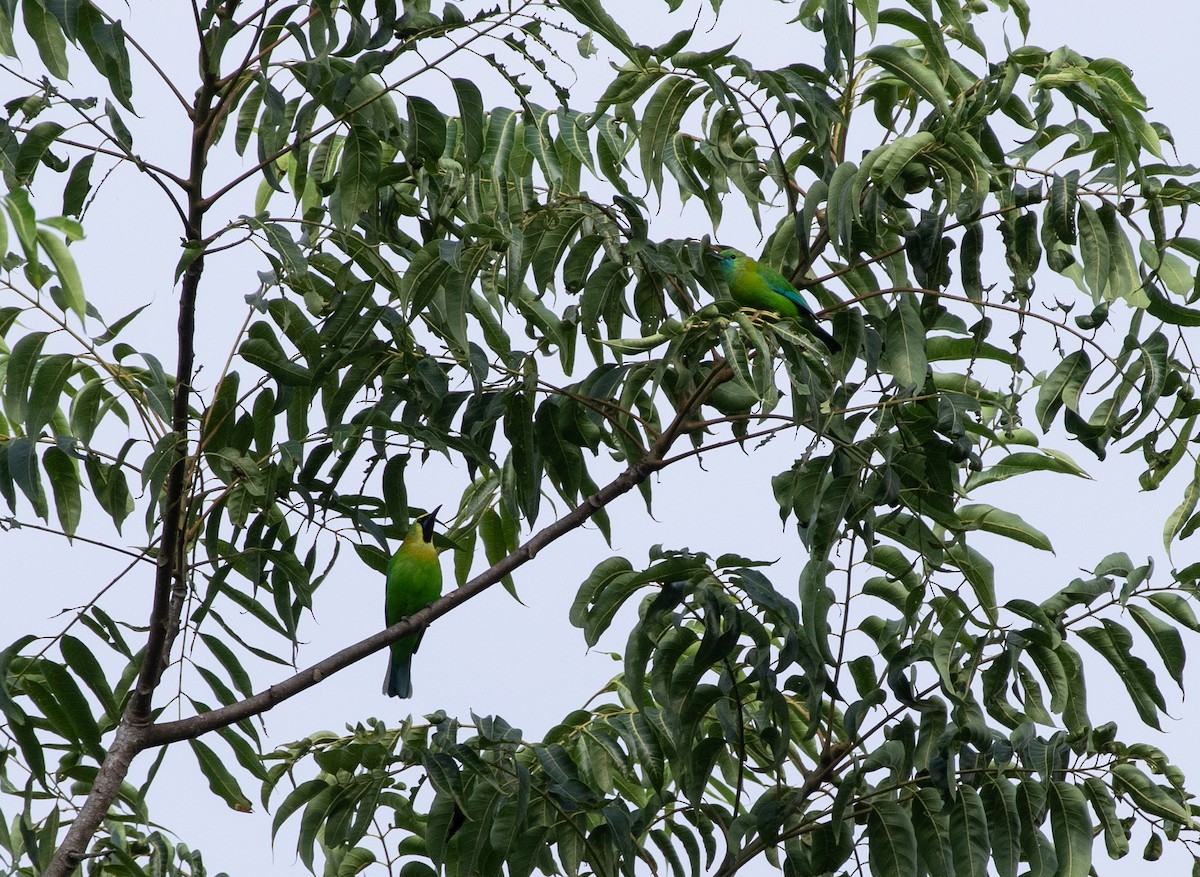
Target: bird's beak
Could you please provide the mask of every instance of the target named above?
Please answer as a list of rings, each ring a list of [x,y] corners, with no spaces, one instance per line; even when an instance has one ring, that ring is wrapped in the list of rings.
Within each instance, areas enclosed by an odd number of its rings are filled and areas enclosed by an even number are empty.
[[[423,535],[426,542],[431,542],[433,537],[435,524],[437,523],[436,516],[442,506],[440,505],[419,518],[423,531]]]

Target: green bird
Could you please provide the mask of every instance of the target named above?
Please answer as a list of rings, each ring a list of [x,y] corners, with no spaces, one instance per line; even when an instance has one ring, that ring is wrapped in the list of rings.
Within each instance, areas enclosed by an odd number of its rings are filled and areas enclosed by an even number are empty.
[[[822,342],[831,353],[836,353],[842,348],[835,338],[818,323],[812,309],[796,288],[780,272],[736,250],[727,248],[713,254],[719,262],[734,301],[743,307],[775,313],[785,317],[799,318],[808,330]]]
[[[442,571],[432,539],[439,506],[432,511],[416,518],[401,545],[389,564],[387,575],[385,607],[385,620],[388,627],[428,606],[440,596],[442,591]],[[424,630],[402,638],[390,645],[389,662],[382,691],[389,696],[407,698],[412,696],[411,669],[412,655],[417,650]]]

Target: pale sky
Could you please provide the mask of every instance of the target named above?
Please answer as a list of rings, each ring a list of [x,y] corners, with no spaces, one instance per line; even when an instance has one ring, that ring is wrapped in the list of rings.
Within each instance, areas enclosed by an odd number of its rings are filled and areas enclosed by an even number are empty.
[[[379,693],[386,658],[381,653],[266,714],[271,740],[277,744],[323,728],[342,733],[346,723],[377,715],[391,723],[440,708],[460,717],[498,713],[533,739],[587,699],[621,668],[603,649],[622,650],[628,628],[619,623],[591,654],[566,615],[578,585],[608,550],[596,530],[587,528],[545,551],[516,577],[523,607],[497,587],[432,625],[414,662],[414,699],[390,700]],[[1053,591],[1113,550],[1126,550],[1136,562],[1151,554],[1159,561],[1159,582],[1168,570],[1161,548],[1162,520],[1178,500],[1178,477],[1155,494],[1138,493],[1135,462],[1112,453],[1103,468],[1083,450],[1060,440],[1049,444],[1067,450],[1099,480],[1023,479],[990,488],[985,500],[1021,513],[1053,538],[1057,553],[1053,558],[1019,546],[996,555],[999,596]],[[643,564],[650,544],[781,559],[768,573],[781,592],[790,593],[805,557],[792,531],[781,532],[768,476],[787,467],[800,445],[780,438],[761,454],[748,456],[731,447],[706,456],[706,472],[686,463],[663,473],[656,484],[655,519],[647,518],[639,495],[631,493],[612,506],[613,552]],[[1151,115],[1174,131],[1182,163],[1200,163],[1200,126],[1195,113],[1197,74],[1188,72],[1200,27],[1193,4],[1182,0],[1144,0],[1134,15],[1128,2],[1069,3],[1062,0],[1031,0],[1033,28],[1029,41],[1049,49],[1065,43],[1086,56],[1112,56],[1127,63],[1154,109]],[[168,756],[151,815],[203,853],[210,873],[291,875],[307,873],[292,853],[298,819],[284,827],[273,857],[269,847],[270,816],[258,806],[258,786],[246,779],[242,788],[257,804],[254,815],[235,813],[211,796],[188,748],[180,743]],[[103,290],[96,302],[110,319],[152,297],[163,328],[173,325],[171,272],[177,253],[168,245],[147,249],[145,235],[167,222],[177,239],[175,218],[134,195],[113,208],[140,212],[137,221],[86,224],[93,248],[82,255],[85,285]],[[26,530],[0,536],[22,574],[10,577],[5,602],[11,607],[14,586],[22,587],[19,611],[0,614],[0,644],[27,632],[52,633],[64,623],[51,615],[82,600],[124,565],[123,560],[83,549],[67,552],[58,540]],[[318,615],[299,658],[302,667],[381,628],[383,582],[345,552],[333,575],[317,594]],[[215,357],[240,326],[242,296],[254,288],[255,277],[217,260],[210,266],[228,285],[206,283],[200,305],[210,352],[210,380],[222,362]],[[1171,698],[1169,678],[1158,674],[1178,719],[1159,742],[1200,785],[1200,760],[1188,743],[1197,714]],[[410,466],[409,501],[419,506],[453,505],[465,474],[459,471],[454,489]],[[756,58],[764,36],[739,10],[765,7],[729,0],[719,29],[722,43],[744,26],[740,54]],[[652,218],[651,237],[660,238],[710,232],[668,205]],[[1112,676],[1092,675],[1089,696],[1094,721],[1103,721],[1103,679],[1114,686],[1116,702],[1127,698]],[[1094,861],[1102,874],[1131,874],[1141,865],[1137,852],[1113,867],[1098,842]],[[162,12],[135,3],[126,27],[139,36],[162,25],[149,20]],[[129,599],[144,600],[151,577],[145,571],[116,586]],[[720,237],[752,248],[757,240],[754,229],[725,225]],[[1134,733],[1135,714],[1127,709],[1119,721],[1127,737],[1154,740],[1152,733]],[[613,12],[639,40],[638,23],[646,14],[640,6],[635,16]],[[1196,557],[1196,546],[1183,543],[1174,559],[1180,567]],[[1183,866],[1187,859],[1169,846],[1162,867]],[[126,524],[125,538],[136,544],[141,523],[135,514]],[[138,109],[153,120],[155,103],[135,92]],[[669,23],[670,32],[688,26],[692,14],[681,14]],[[583,80],[577,94],[598,90],[606,80]],[[260,688],[279,677],[261,668],[254,677]],[[247,190],[235,212],[251,212],[253,190]],[[166,126],[154,136],[176,138],[184,128]],[[761,47],[773,57],[789,49],[777,43]],[[607,77],[608,66],[592,65],[588,76]],[[0,806],[10,818],[16,801],[0,798]],[[217,295],[226,297],[230,307],[211,307]],[[765,6],[789,17],[794,7]],[[134,770],[145,769],[152,757],[144,754]],[[1020,34],[1013,22],[1007,32],[1017,42]],[[766,874],[765,863],[747,873]],[[542,525],[553,515],[544,507]]]

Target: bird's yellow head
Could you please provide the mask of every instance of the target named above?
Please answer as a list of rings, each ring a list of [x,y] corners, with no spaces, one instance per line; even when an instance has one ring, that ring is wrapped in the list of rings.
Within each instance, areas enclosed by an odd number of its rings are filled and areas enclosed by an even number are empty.
[[[420,525],[422,538],[424,542],[428,543],[432,542],[436,520],[436,516],[442,506],[439,506],[427,513],[416,518],[413,524]]]
[[[716,259],[718,264],[727,280],[731,278],[735,269],[735,261],[744,255],[733,248],[720,248],[715,245],[709,254]]]
[[[709,256],[724,264],[731,263],[743,254],[737,250],[732,248],[722,246],[717,244],[713,244],[708,251]]]

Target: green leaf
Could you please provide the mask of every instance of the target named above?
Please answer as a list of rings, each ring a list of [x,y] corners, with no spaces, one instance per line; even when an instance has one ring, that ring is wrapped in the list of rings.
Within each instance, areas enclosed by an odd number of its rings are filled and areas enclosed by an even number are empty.
[[[1020,360],[1012,351],[970,338],[954,338],[938,335],[926,337],[927,356],[929,361],[964,360],[974,360],[986,359],[1004,363],[1008,365],[1019,365]]]
[[[310,780],[301,783],[294,788],[279,805],[272,823],[271,838],[275,838],[283,824],[294,813],[320,794],[327,792],[330,788],[330,784],[322,780]]]
[[[1165,665],[1168,672],[1182,690],[1183,686],[1183,673],[1186,656],[1184,645],[1179,630],[1142,607],[1131,604],[1126,608],[1150,640]]]
[[[910,137],[900,137],[878,148],[879,156],[865,158],[859,174],[861,179],[863,171],[869,170],[869,178],[880,190],[889,190],[894,182],[911,162],[920,154],[934,149],[938,146],[936,137],[930,131],[922,131]]]
[[[1020,854],[1021,830],[1020,815],[1017,808],[1017,787],[1005,777],[987,773],[980,791],[980,795],[988,821],[988,829],[992,860],[999,877],[1016,877]]]
[[[338,228],[345,230],[352,229],[362,213],[375,206],[377,200],[378,182],[381,168],[382,150],[377,132],[362,126],[352,126],[346,139],[338,172],[335,196],[333,218]]]
[[[1067,670],[1057,652],[1039,643],[1030,643],[1026,648],[1026,652],[1033,660],[1051,692],[1051,711],[1060,712],[1066,708],[1071,692],[1071,681],[1067,674]]]
[[[326,825],[332,807],[339,790],[334,786],[329,786],[309,801],[302,816],[297,838],[297,851],[301,861],[309,871],[314,872],[314,849],[319,831]]]
[[[59,402],[62,391],[78,360],[75,356],[68,354],[53,354],[42,358],[33,379],[24,424],[26,434],[32,437],[39,436],[44,426],[49,424],[59,409]]]
[[[1119,797],[1128,797],[1134,805],[1153,815],[1186,825],[1190,822],[1190,815],[1187,807],[1176,800],[1132,763],[1120,762],[1112,766],[1113,790]]]
[[[596,174],[595,166],[588,134],[586,118],[581,114],[560,106],[558,111],[559,129],[559,136],[569,153],[579,160],[581,164]]]
[[[854,0],[854,6],[863,20],[868,25],[870,35],[873,40],[879,21],[879,4],[878,0]]]
[[[1084,270],[1084,280],[1093,295],[1099,296],[1103,294],[1107,285],[1111,268],[1111,261],[1107,233],[1096,210],[1086,202],[1080,201],[1078,209],[1079,250]]]
[[[662,189],[662,169],[669,142],[679,131],[683,117],[689,106],[704,92],[693,80],[678,76],[670,76],[663,80],[648,103],[643,116],[640,135],[641,167],[648,181],[659,194]]]
[[[427,245],[413,256],[401,281],[402,296],[409,306],[409,319],[416,319],[429,305],[433,301],[439,290],[446,282],[452,268],[441,256],[438,248],[432,245]]]
[[[14,165],[13,172],[21,185],[30,185],[37,169],[45,158],[49,149],[65,129],[60,124],[53,122],[41,122],[32,126],[19,147]]]
[[[376,862],[376,858],[373,852],[361,847],[355,847],[345,851],[337,869],[336,877],[353,877],[365,869],[370,865]],[[428,877],[433,877],[437,873],[427,866]],[[405,868],[409,864],[424,864],[416,862],[407,862]]]
[[[45,341],[49,333],[37,331],[25,334],[14,344],[9,356],[5,373],[4,396],[4,411],[11,423],[22,423],[26,420],[28,402],[30,397],[30,386],[36,369],[41,359],[40,354]]]
[[[969,504],[956,509],[964,530],[980,530],[998,535],[1024,543],[1040,550],[1054,552],[1047,535],[1030,525],[1017,515],[986,504]]]
[[[100,406],[105,389],[105,378],[96,377],[89,380],[79,389],[71,403],[70,412],[70,428],[73,436],[86,446],[90,442],[100,418]]]
[[[1021,782],[1017,788],[1016,803],[1020,817],[1022,858],[1031,866],[1028,874],[1032,877],[1052,877],[1056,874],[1057,862],[1054,848],[1038,827],[1044,819],[1046,794],[1043,784],[1036,780],[1028,779]]]
[[[467,79],[455,78],[451,80],[457,99],[459,110],[461,140],[464,153],[464,168],[471,169],[478,163],[484,152],[485,140],[485,117],[481,92],[474,82]]]
[[[264,89],[260,83],[248,90],[243,98],[238,113],[234,144],[235,151],[239,155],[243,155],[251,137],[263,103]]]
[[[500,515],[494,507],[489,507],[481,514],[479,524],[479,534],[484,546],[485,556],[489,564],[495,565],[517,547],[515,527],[508,528]],[[516,599],[517,594],[514,581],[511,576],[505,576],[501,581],[506,590]]]
[[[481,165],[490,171],[489,177],[498,181],[506,178],[509,161],[513,146],[517,124],[517,116],[511,109],[500,107],[489,112],[484,153],[480,160]]]
[[[105,100],[105,113],[111,126],[113,138],[120,147],[127,152],[132,153],[133,137],[116,108],[110,100]]]
[[[238,691],[245,697],[250,697],[253,693],[253,685],[249,676],[232,650],[219,638],[208,634],[200,633],[201,638],[209,649],[225,669]]]
[[[1078,182],[1080,174],[1078,170],[1072,170],[1064,176],[1054,174],[1051,184],[1048,203],[1050,225],[1054,230],[1059,240],[1068,244],[1074,244],[1076,240],[1076,223]]]
[[[979,487],[1029,473],[1043,471],[1089,478],[1088,474],[1067,455],[1057,451],[1045,450],[1041,452],[1015,452],[969,477],[966,486],[967,491],[971,491]]]
[[[1084,781],[1084,792],[1102,828],[1108,855],[1114,860],[1122,858],[1128,854],[1130,848],[1127,830],[1118,816],[1115,802],[1108,788],[1102,780],[1096,777],[1086,777]]]
[[[932,877],[954,877],[954,866],[952,858],[952,845],[949,819],[942,811],[941,794],[934,788],[920,788],[911,801],[913,826],[919,853]]]
[[[95,455],[89,455],[85,462],[85,467],[93,494],[101,507],[112,519],[119,532],[123,521],[133,511],[133,501],[124,472],[117,466],[104,463]]]
[[[925,347],[925,334],[916,297],[904,293],[899,298],[895,309],[888,315],[885,341],[890,369],[900,387],[911,388],[925,386],[927,363]]]
[[[36,215],[25,189],[14,189],[8,193],[4,200],[6,210],[12,223],[13,228],[21,244],[23,253],[27,261],[33,265],[40,265],[37,244],[38,233]]]
[[[622,52],[629,53],[632,49],[632,43],[628,35],[598,0],[563,0],[562,5],[578,22],[593,30]]]
[[[843,253],[851,249],[855,223],[859,212],[860,200],[859,191],[856,182],[860,175],[860,168],[851,161],[846,161],[838,165],[828,183],[827,225],[836,248]]]
[[[21,3],[25,26],[37,49],[41,59],[52,76],[65,81],[69,75],[65,37],[57,20],[49,13],[43,0],[25,0]]]
[[[92,709],[75,680],[65,668],[51,661],[42,660],[38,665],[54,698],[60,706],[69,724],[69,729],[56,728],[60,733],[66,730],[69,737],[78,740],[86,753],[99,761],[103,760],[105,751],[101,744],[101,733],[92,713]]]
[[[1042,431],[1048,431],[1058,412],[1064,405],[1070,412],[1079,413],[1079,397],[1091,373],[1091,363],[1086,353],[1081,350],[1066,355],[1063,359],[1042,382],[1036,406],[1036,412]]]
[[[942,82],[936,73],[920,59],[901,47],[892,45],[875,46],[866,53],[867,58],[886,70],[908,85],[916,92],[930,102],[944,114],[948,111],[950,102],[948,95]]]
[[[981,798],[973,787],[963,784],[958,787],[956,799],[950,809],[950,828],[952,857],[955,877],[986,877],[990,850],[986,812]]]
[[[436,163],[445,150],[447,131],[445,117],[432,102],[424,98],[410,95],[408,99],[409,113],[408,141],[406,154],[410,161],[421,160],[428,163]],[[351,129],[351,141],[353,138],[355,129]]]
[[[994,624],[997,620],[997,608],[995,592],[995,578],[993,565],[984,555],[965,543],[955,542],[947,547],[947,556],[959,569],[972,587],[976,597],[988,618]]]
[[[1161,611],[1190,630],[1200,632],[1200,619],[1198,619],[1187,598],[1177,593],[1165,591],[1150,594],[1147,598],[1149,602]]]
[[[196,756],[201,771],[208,780],[211,791],[226,802],[229,807],[239,812],[252,812],[251,802],[242,792],[236,780],[226,767],[222,759],[209,747],[199,740],[192,739],[188,742]]]
[[[1195,281],[1195,275],[1181,258],[1171,252],[1165,252],[1160,255],[1160,259],[1157,270],[1159,277],[1169,290],[1179,296],[1187,296],[1192,292]]]
[[[49,509],[40,474],[36,453],[37,449],[33,439],[26,437],[21,437],[7,443],[8,453],[8,467],[13,480],[30,502],[36,515],[43,520],[48,520]]]
[[[75,674],[96,696],[105,710],[109,719],[115,721],[119,713],[119,706],[109,685],[103,669],[94,654],[84,643],[68,634],[64,634],[60,640],[60,648],[64,659]]]
[[[577,210],[559,210],[547,219],[547,224],[539,239],[532,257],[532,265],[535,282],[539,291],[543,291],[553,283],[556,271],[567,249],[580,232],[588,217],[587,213]]]
[[[535,523],[540,503],[544,463],[536,442],[533,417],[534,413],[532,392],[526,393],[519,388],[505,395],[503,426],[505,436],[511,445],[508,469],[514,474],[510,482],[513,495],[527,523],[531,525]],[[526,361],[527,368],[533,368],[531,359]]]
[[[1173,325],[1189,327],[1200,326],[1200,310],[1191,309],[1175,303],[1164,296],[1154,283],[1145,283],[1142,289],[1148,299],[1147,312],[1158,319]]]
[[[80,479],[77,461],[57,445],[47,448],[43,455],[43,465],[50,482],[60,526],[69,539],[75,534],[81,515],[81,502]]]
[[[130,65],[122,22],[118,20],[106,20],[94,3],[80,3],[72,0],[72,6],[78,17],[75,33],[81,45],[94,66],[107,80],[114,96],[129,112],[135,112],[131,102],[132,88]]]
[[[1182,500],[1179,504],[1167,517],[1163,526],[1163,544],[1170,557],[1172,543],[1177,535],[1181,533],[1191,519],[1200,499],[1200,462],[1198,462],[1192,478],[1184,488],[1182,494]]]
[[[914,877],[918,874],[917,859],[917,843],[912,821],[906,809],[891,801],[873,801],[867,816],[867,829],[869,856],[868,863],[871,874],[875,877]]]
[[[283,274],[285,278],[301,278],[308,272],[308,264],[301,248],[282,224],[271,222],[262,222],[257,219],[251,219],[249,225],[253,228],[261,230],[271,248],[280,258],[283,264]]]
[[[615,614],[630,596],[645,585],[640,582],[629,561],[621,557],[610,557],[599,563],[581,585],[571,608],[569,617],[572,624],[585,631],[585,639],[589,646],[594,646],[611,622]]]
[[[313,378],[310,370],[292,360],[285,352],[269,326],[261,323],[251,327],[250,335],[241,345],[238,350],[240,356],[250,363],[261,368],[278,381],[282,386],[301,387],[310,385]]]
[[[1082,638],[1107,660],[1125,687],[1142,720],[1152,727],[1159,729],[1158,712],[1166,709],[1164,698],[1159,690],[1153,673],[1142,659],[1131,653],[1132,637],[1124,627],[1107,619],[1102,619],[1102,626],[1076,629],[1076,634]]]
[[[1088,814],[1084,793],[1074,785],[1057,779],[1048,786],[1047,795],[1052,835],[1058,862],[1060,877],[1087,877],[1091,869],[1092,827]]]
[[[1144,307],[1148,304],[1143,288],[1146,284],[1142,281],[1130,241],[1123,229],[1116,207],[1105,201],[1097,212],[1107,234],[1110,257],[1110,273],[1104,296],[1106,302],[1111,302],[1120,297],[1136,307]]]

